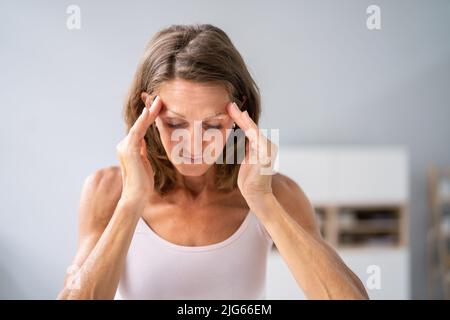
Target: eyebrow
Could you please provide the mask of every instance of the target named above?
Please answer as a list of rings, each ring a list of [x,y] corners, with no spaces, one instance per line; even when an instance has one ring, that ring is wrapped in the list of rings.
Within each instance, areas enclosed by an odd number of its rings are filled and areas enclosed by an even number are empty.
[[[205,120],[217,117],[221,115],[226,115],[226,113],[224,112],[219,112],[215,114],[204,118],[203,120]],[[168,109],[166,109],[167,111],[175,114],[183,118],[185,118],[185,116],[172,110]]]

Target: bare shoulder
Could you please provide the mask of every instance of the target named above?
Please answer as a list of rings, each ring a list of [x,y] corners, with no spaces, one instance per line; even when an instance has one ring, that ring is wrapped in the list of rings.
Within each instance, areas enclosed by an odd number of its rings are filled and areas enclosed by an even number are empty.
[[[85,179],[82,189],[79,210],[80,233],[87,232],[94,230],[104,230],[110,219],[120,198],[122,190],[122,178],[120,168],[117,166],[111,166],[99,169],[88,175]]]
[[[99,169],[90,174],[85,179],[82,188],[80,202],[78,210],[78,249],[72,263],[80,267],[86,259],[103,233],[114,212],[121,195],[122,187],[122,180],[120,168],[115,166],[108,167]]]
[[[289,177],[281,173],[276,173],[272,178],[272,189],[275,196],[284,209],[288,212],[297,223],[312,233],[320,236],[320,232],[316,220],[314,208],[303,190],[298,183]]]
[[[86,177],[84,184],[84,188],[85,187],[91,188],[100,191],[117,191],[118,186],[121,190],[121,184],[122,180],[120,168],[117,166],[110,166],[108,167],[98,169]]]

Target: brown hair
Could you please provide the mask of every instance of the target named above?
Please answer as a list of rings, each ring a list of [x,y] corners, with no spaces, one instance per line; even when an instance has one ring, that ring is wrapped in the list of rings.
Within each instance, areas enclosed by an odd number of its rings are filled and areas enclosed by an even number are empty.
[[[126,99],[123,115],[126,123],[126,131],[128,132],[144,108],[144,104],[141,98],[142,91],[153,95],[157,88],[162,82],[178,78],[200,82],[217,82],[225,85],[231,99],[236,102],[239,108],[248,112],[250,116],[257,124],[261,113],[259,88],[251,76],[242,57],[224,31],[219,28],[209,24],[196,24],[192,25],[172,25],[157,32],[149,42],[139,63]],[[155,124],[153,124],[146,133],[147,151],[149,160],[155,172],[155,190],[162,194],[170,190],[176,183],[175,168],[168,158]],[[237,176],[240,164],[236,161],[231,164],[225,162],[221,164],[215,163],[216,174],[215,185],[220,191],[230,191],[237,186]],[[227,143],[222,153],[226,155]],[[236,141],[232,145],[236,151]]]

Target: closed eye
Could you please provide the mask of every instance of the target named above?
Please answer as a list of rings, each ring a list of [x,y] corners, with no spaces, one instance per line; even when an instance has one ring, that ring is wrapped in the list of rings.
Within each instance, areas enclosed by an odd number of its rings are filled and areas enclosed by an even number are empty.
[[[170,128],[182,128],[183,126],[183,124],[182,124],[166,123],[166,125]]]
[[[166,124],[169,128],[176,129],[182,128],[186,125],[182,123],[173,123],[167,122]],[[205,124],[203,125],[204,129],[222,129],[222,125],[209,125]]]
[[[204,125],[208,128],[206,129],[220,129],[223,127],[220,125]]]

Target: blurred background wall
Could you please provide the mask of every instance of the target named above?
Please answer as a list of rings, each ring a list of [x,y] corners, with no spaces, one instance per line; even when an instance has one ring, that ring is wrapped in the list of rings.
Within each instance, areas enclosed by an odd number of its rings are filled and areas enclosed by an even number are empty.
[[[425,246],[427,210],[426,169],[428,164],[450,164],[450,1],[421,1],[350,0],[342,1],[131,1],[12,1],[0,0],[0,101],[1,111],[0,146],[0,298],[54,298],[61,288],[65,271],[76,251],[77,209],[82,182],[95,169],[117,163],[114,148],[125,131],[121,113],[125,94],[144,46],[156,31],[171,24],[194,23],[210,23],[222,28],[230,37],[243,56],[261,90],[263,105],[262,128],[280,128],[280,144],[307,145],[336,145],[347,144],[370,145],[406,145],[410,155],[410,206],[411,286],[413,298],[426,298],[426,250]],[[374,3],[381,8],[381,30],[368,31],[366,8]],[[81,30],[68,30],[66,8],[73,3],[81,8]]]

